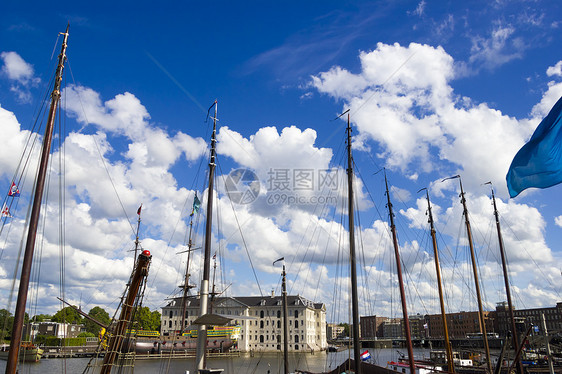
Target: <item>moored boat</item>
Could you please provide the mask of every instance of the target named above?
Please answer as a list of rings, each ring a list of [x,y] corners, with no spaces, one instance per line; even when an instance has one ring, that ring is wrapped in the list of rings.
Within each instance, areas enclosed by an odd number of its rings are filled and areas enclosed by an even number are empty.
[[[41,358],[44,351],[40,348],[30,342],[22,342],[20,348],[18,357],[20,362],[38,362]],[[0,348],[0,359],[7,360],[9,355],[9,345],[2,345]]]

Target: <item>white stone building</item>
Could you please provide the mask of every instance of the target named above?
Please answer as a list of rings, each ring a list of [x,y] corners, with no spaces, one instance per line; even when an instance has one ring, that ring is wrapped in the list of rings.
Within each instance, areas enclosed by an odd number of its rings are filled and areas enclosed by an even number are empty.
[[[237,346],[240,351],[272,351],[281,350],[283,346],[283,309],[281,296],[251,296],[247,297],[219,297],[214,300],[212,307],[212,313],[233,317],[230,325],[241,326],[241,331]],[[325,305],[321,303],[314,303],[301,296],[287,296],[288,309],[289,351],[319,351],[327,348],[326,329],[326,312]],[[182,311],[181,298],[174,298],[169,304],[162,308],[161,334],[164,336],[179,332]],[[186,301],[185,326],[190,326],[199,315],[199,296],[189,296]],[[242,316],[238,320],[236,316]]]

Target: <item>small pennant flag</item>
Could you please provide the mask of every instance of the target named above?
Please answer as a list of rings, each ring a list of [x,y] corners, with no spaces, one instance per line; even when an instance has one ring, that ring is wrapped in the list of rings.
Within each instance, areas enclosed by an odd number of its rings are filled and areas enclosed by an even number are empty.
[[[8,195],[9,196],[15,197],[19,197],[20,196],[20,192],[15,182],[12,182]]]
[[[12,217],[10,213],[9,207],[5,205],[4,205],[1,212],[1,216],[4,217]]]
[[[142,204],[141,204],[138,209],[137,211],[137,215],[139,215],[140,216],[142,208]]]
[[[216,260],[216,253],[215,253],[212,258],[214,260]]]
[[[195,194],[192,211],[190,215],[191,216],[192,216],[197,213],[198,213],[199,209],[200,209],[200,205],[201,203],[197,196],[197,194]]]
[[[371,356],[368,350],[367,350],[362,353],[361,353],[360,357],[362,361],[370,360]]]

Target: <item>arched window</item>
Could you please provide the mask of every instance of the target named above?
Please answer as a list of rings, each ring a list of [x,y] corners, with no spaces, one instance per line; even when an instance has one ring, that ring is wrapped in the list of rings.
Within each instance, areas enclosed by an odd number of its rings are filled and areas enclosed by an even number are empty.
[[[169,313],[169,318],[172,318],[173,316],[173,312],[171,309]]]
[[[299,341],[299,336],[297,335],[295,335],[294,339],[295,343],[298,343]]]
[[[262,335],[260,335],[260,343],[264,343],[264,336]]]
[[[277,343],[280,343],[281,341],[281,335],[277,335]]]
[[[260,311],[260,318],[264,318],[264,311],[262,311],[264,310]]]
[[[279,309],[277,312],[277,318],[281,318],[281,312]]]
[[[297,320],[295,320],[295,328],[298,328],[299,326],[299,321]]]
[[[264,328],[264,321],[262,321],[264,320],[260,321],[260,328]]]
[[[295,310],[294,313],[294,317],[297,318],[298,318],[298,314],[299,316],[298,310]]]
[[[280,328],[281,327],[281,323],[279,319],[277,322],[277,328]]]

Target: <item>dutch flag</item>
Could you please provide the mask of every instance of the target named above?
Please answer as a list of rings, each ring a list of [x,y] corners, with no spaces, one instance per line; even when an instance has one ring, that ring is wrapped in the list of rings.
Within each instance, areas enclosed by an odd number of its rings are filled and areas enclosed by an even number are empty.
[[[361,360],[364,361],[368,360],[372,357],[371,356],[368,350],[364,351],[360,356]]]

